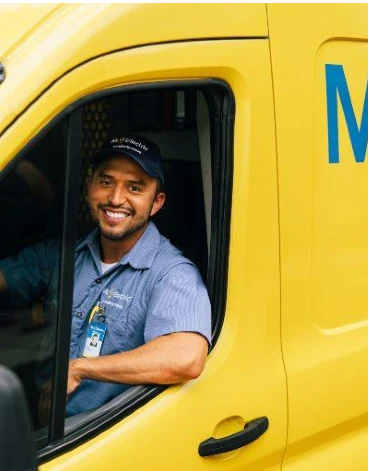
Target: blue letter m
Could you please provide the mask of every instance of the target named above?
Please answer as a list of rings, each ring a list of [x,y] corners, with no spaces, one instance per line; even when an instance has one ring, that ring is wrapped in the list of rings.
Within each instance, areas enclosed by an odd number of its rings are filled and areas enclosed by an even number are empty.
[[[327,104],[328,132],[329,158],[329,163],[339,163],[339,148],[337,95],[339,95],[347,126],[356,162],[360,163],[364,162],[367,148],[368,138],[368,81],[365,96],[360,129],[359,129],[352,105],[348,87],[343,67],[340,65],[326,64],[325,68],[326,72]]]

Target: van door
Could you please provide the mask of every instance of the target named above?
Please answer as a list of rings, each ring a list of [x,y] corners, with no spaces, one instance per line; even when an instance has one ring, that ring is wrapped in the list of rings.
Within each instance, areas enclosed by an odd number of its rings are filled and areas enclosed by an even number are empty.
[[[325,5],[273,6],[269,8],[271,43],[274,77],[280,186],[280,206],[282,289],[282,336],[285,365],[288,379],[289,417],[288,445],[283,466],[286,471],[364,470],[368,468],[367,438],[368,352],[367,348],[368,198],[367,177],[368,106],[367,67],[368,59],[367,30],[363,21],[368,12],[367,5]],[[291,37],[296,53],[291,60],[288,51]]]
[[[107,469],[153,469],[170,470],[174,467],[187,470],[216,468],[220,466],[224,469],[279,470],[286,443],[286,384],[280,344],[280,299],[277,177],[271,72],[268,41],[264,39],[199,41],[141,47],[100,57],[73,70],[52,86],[13,124],[1,138],[1,163],[11,162],[15,155],[52,120],[61,113],[92,101],[106,92],[135,85],[135,92],[160,87],[189,86],[199,81],[223,84],[233,97],[236,113],[227,120],[235,126],[212,126],[211,139],[216,143],[216,133],[220,133],[230,156],[228,172],[232,173],[232,191],[224,196],[227,210],[214,216],[231,221],[229,231],[217,234],[229,248],[228,263],[216,267],[222,274],[223,285],[218,287],[223,300],[215,327],[214,344],[202,377],[188,383],[170,387],[149,401],[142,399],[139,408],[123,419],[113,413],[110,423],[101,427],[98,421],[91,423],[87,432],[75,426],[70,434],[51,435],[47,444],[39,453],[42,470],[67,469],[89,470],[97,465]],[[259,438],[246,446],[233,443],[249,435],[251,428]],[[211,438],[218,440],[206,445],[212,454],[200,457],[199,446]],[[63,412],[63,407],[54,402],[53,417]],[[65,370],[65,365],[57,364],[56,369]],[[230,448],[222,447],[230,440]]]

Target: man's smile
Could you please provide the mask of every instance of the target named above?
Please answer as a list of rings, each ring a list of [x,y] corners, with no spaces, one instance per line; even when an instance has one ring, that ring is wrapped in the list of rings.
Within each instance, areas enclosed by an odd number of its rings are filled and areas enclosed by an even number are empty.
[[[105,209],[103,209],[103,211],[108,217],[109,218],[113,219],[116,221],[122,220],[129,216],[130,214],[129,212],[125,211],[113,211]]]
[[[105,220],[109,223],[114,224],[120,222],[124,220],[130,216],[134,216],[135,211],[131,208],[122,207],[116,208],[112,206],[104,204],[100,204],[102,205],[98,205],[98,209],[102,212]]]

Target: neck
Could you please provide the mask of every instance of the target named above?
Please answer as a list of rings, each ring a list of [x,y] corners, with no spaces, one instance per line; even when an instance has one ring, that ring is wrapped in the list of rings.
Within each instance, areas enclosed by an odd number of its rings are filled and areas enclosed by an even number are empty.
[[[134,246],[138,241],[144,232],[147,227],[148,223],[141,228],[133,233],[123,237],[122,239],[116,240],[111,240],[107,238],[101,234],[100,238],[101,250],[101,261],[108,264],[117,262],[129,252]]]

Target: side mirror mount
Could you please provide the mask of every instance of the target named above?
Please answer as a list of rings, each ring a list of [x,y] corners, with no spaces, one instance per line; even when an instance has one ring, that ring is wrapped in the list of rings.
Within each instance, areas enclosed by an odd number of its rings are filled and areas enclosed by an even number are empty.
[[[12,371],[5,367],[0,365],[0,457],[1,469],[9,471],[37,471],[35,448],[30,416],[24,392],[21,383],[17,377]]]

